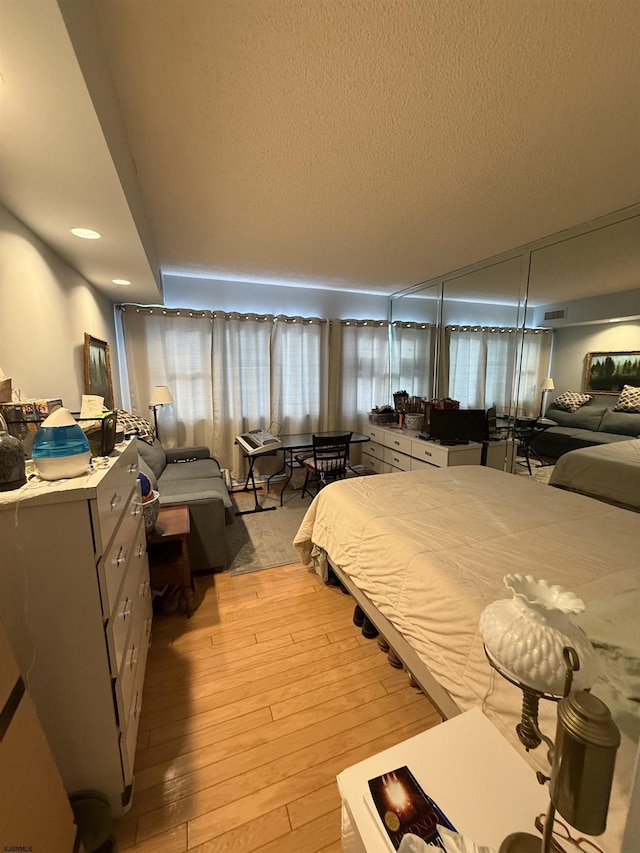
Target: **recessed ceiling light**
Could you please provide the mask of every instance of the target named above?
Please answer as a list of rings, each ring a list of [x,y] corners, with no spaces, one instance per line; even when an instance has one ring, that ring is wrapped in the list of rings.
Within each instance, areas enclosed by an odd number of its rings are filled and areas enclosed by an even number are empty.
[[[80,227],[78,228],[72,228],[71,233],[78,237],[84,239],[93,240],[102,239],[102,234],[92,229]]]
[[[118,285],[123,286],[127,286],[132,284],[133,283],[129,280],[117,278],[112,280],[112,283]]]

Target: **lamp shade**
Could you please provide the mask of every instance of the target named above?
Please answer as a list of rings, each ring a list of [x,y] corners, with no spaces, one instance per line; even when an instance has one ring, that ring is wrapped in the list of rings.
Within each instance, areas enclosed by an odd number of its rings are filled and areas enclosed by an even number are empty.
[[[562,697],[565,683],[566,667],[563,651],[566,646],[576,650],[581,667],[575,672],[574,685],[578,690],[590,688],[597,675],[596,653],[584,632],[570,620],[570,615],[584,612],[584,603],[574,594],[544,580],[538,580],[528,575],[513,574],[505,576],[504,584],[513,594],[512,600],[499,600],[488,606],[482,613],[479,626],[489,658],[501,673],[517,683],[545,694]]]
[[[149,405],[154,406],[173,403],[173,398],[167,386],[155,386],[152,392]]]
[[[544,391],[554,390],[555,387],[553,379],[549,377],[543,379],[539,388]]]

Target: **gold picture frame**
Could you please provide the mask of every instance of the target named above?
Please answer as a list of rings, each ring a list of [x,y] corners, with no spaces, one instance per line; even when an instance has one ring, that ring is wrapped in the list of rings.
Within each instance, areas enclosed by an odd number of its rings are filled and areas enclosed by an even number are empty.
[[[590,393],[619,395],[625,385],[640,386],[640,351],[604,351],[587,353],[584,381],[584,391]]]
[[[104,397],[104,404],[107,409],[112,410],[114,405],[113,389],[109,347],[108,343],[85,333],[84,338],[84,367],[85,393]]]

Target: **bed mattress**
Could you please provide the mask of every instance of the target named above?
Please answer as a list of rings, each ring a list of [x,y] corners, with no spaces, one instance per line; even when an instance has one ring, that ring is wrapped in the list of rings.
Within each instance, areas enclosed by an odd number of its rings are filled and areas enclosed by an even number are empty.
[[[341,569],[403,636],[462,711],[479,705],[521,751],[514,728],[520,717],[521,693],[493,672],[486,659],[478,627],[480,613],[492,600],[511,597],[503,585],[503,576],[516,572],[546,579],[578,594],[589,608],[590,602],[627,601],[640,587],[640,525],[638,515],[577,494],[550,488],[533,480],[478,466],[458,466],[350,479],[323,488],[306,514],[294,541],[304,565],[310,564],[313,545],[325,550],[331,564]],[[611,708],[622,730],[623,744],[618,759],[607,835],[609,853],[619,850],[640,724],[636,702],[603,676],[594,689]],[[541,725],[546,735],[555,736],[555,704],[544,700],[541,705]],[[528,755],[532,765],[548,769],[543,747]]]
[[[576,492],[636,511],[640,511],[640,439],[630,439],[613,443],[575,450],[563,455],[557,462],[549,480],[550,485]]]

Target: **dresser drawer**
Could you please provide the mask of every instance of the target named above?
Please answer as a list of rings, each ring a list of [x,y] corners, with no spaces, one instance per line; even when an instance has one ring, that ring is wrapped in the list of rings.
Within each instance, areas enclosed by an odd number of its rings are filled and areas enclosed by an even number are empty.
[[[117,527],[128,500],[136,484],[138,469],[138,460],[135,442],[131,442],[115,464],[97,486],[97,498],[95,506],[94,532],[96,555],[104,554]]]
[[[108,550],[99,561],[98,570],[103,611],[105,618],[109,618],[112,613],[120,592],[120,588],[130,556],[140,550],[140,538],[137,528],[141,527],[144,534],[144,525],[141,518],[141,505],[136,488],[129,496],[125,512],[121,512],[122,521],[113,538]],[[142,536],[142,548],[146,551],[146,539]]]
[[[389,431],[385,434],[384,443],[387,448],[409,455],[411,455],[412,449],[412,441],[409,437],[394,433]]]
[[[363,451],[362,456],[363,464],[367,466],[371,470],[378,474],[385,473],[385,464],[383,460],[372,455],[368,454],[368,452]]]
[[[394,449],[387,447],[385,447],[384,461],[394,469],[402,471],[409,471],[411,466],[411,457],[404,453],[399,452]]]
[[[138,532],[129,549],[129,554],[125,567],[125,576],[117,602],[106,625],[107,642],[109,651],[111,673],[115,677],[120,671],[128,636],[135,619],[136,605],[140,596],[139,590],[141,585],[149,581],[146,557],[146,537],[144,525],[140,524]]]
[[[420,440],[414,440],[412,443],[412,456],[417,459],[439,467],[447,467],[447,453],[442,447],[434,442],[427,442]]]
[[[144,670],[144,661],[150,638],[152,619],[151,592],[148,579],[140,582],[137,589],[132,614],[133,621],[118,676],[115,683],[115,692],[118,709],[118,716],[121,728],[125,725],[131,705],[138,669],[142,661]]]
[[[417,470],[421,470],[430,468],[437,467],[434,463],[425,461],[411,457],[411,471]]]
[[[371,442],[377,442],[380,444],[384,444],[384,432],[381,428],[374,425],[369,422],[365,422],[362,429],[362,433],[370,438]]]
[[[368,442],[362,450],[363,454],[374,457],[380,460],[384,460],[384,445],[379,443],[373,442]]]
[[[133,778],[133,770],[137,737],[141,713],[144,678],[148,648],[148,644],[141,647],[133,685],[131,704],[123,726],[121,723],[120,747],[123,770],[126,785],[130,785]]]

